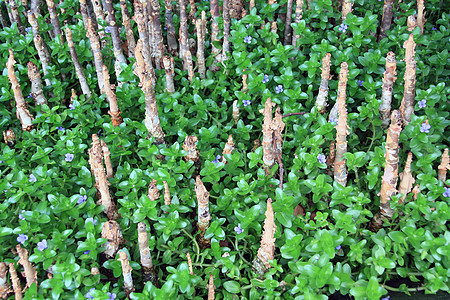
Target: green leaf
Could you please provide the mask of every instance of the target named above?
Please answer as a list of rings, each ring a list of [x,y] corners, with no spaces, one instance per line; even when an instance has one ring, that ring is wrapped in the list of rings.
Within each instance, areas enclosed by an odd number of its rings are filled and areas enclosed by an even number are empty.
[[[223,285],[225,289],[226,290],[231,293],[233,293],[235,294],[240,292],[240,284],[238,282],[234,281],[228,281],[223,284]]]

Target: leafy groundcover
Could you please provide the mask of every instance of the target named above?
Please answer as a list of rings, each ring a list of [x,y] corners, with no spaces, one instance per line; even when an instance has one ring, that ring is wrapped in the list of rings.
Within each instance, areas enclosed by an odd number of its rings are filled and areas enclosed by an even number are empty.
[[[0,0],[0,67],[0,126],[4,139],[0,147],[0,299],[305,299],[327,299],[342,295],[355,299],[396,299],[392,292],[449,293],[450,281],[450,233],[448,229],[450,195],[449,164],[449,52],[450,48],[449,7],[445,1],[306,0],[134,1]]]

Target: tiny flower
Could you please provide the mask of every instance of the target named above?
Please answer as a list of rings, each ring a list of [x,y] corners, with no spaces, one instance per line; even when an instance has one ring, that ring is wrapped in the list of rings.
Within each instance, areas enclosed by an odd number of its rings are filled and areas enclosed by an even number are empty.
[[[164,27],[164,30],[167,30],[167,27]]]
[[[247,24],[246,27],[247,30],[250,26],[250,24]]]
[[[449,188],[445,187],[444,186],[445,192],[444,191],[443,196],[449,198],[450,196],[450,186]]]
[[[3,163],[2,159],[1,161],[0,159],[0,163]]]
[[[244,106],[247,106],[251,104],[251,101],[249,100],[244,100],[242,101]]]
[[[85,195],[80,195],[78,200],[77,203],[78,204],[80,204],[86,202],[87,198],[87,196]]]
[[[85,250],[87,251],[82,252],[87,255],[88,254],[90,253],[90,250]]]
[[[230,256],[229,252],[225,252],[222,256],[222,257],[226,258],[224,257],[229,257]]]
[[[31,27],[27,27],[26,29],[25,27],[26,32],[29,33],[30,32],[32,28]]]
[[[108,292],[107,294],[109,297],[109,299],[107,300],[112,300],[116,299],[116,295],[117,294]]]
[[[436,27],[432,27],[432,30],[437,30],[437,28]]]
[[[345,24],[341,24],[338,30],[344,33],[347,31],[348,27],[349,26]]]
[[[388,296],[381,299],[382,300],[389,300],[390,298],[390,296]]]
[[[337,125],[337,119],[333,118],[330,118],[329,122],[333,124],[333,125]]]
[[[358,84],[361,88],[363,85],[364,81],[362,80],[358,80]]]
[[[247,36],[244,38],[244,42],[250,44],[252,39],[252,37],[251,36]]]
[[[281,93],[282,91],[283,93],[283,86],[281,85],[277,85],[275,89],[277,94]]]
[[[245,231],[241,228],[241,224],[239,223],[237,227],[234,228],[234,231],[238,234],[240,234]]]
[[[108,33],[112,32],[111,31],[111,27],[110,26],[106,26],[105,28],[105,32]]]
[[[317,157],[317,158],[320,164],[321,163],[325,163],[326,161],[326,156],[322,154],[318,154]]]
[[[38,179],[34,176],[36,175],[30,174],[29,177],[29,182],[36,182],[37,180]]]
[[[60,131],[65,131],[65,128],[61,126],[56,128],[56,129]]]
[[[32,96],[33,98],[32,93],[28,93],[30,94],[26,97],[28,98],[32,98]]]
[[[43,239],[43,240],[37,243],[37,247],[39,251],[42,251],[48,248],[47,242],[46,239]]]
[[[28,236],[24,234],[19,234],[19,236],[17,238],[17,242],[18,242],[22,244],[24,244],[24,243],[28,238]]]
[[[424,99],[418,102],[418,104],[419,108],[425,108],[426,106],[427,101],[428,100]]]
[[[336,250],[340,250],[341,249],[341,245],[337,245],[339,246],[335,247]]]
[[[74,156],[74,154],[68,153],[66,154],[65,155],[65,161],[67,162],[71,162],[73,160]]]
[[[317,262],[319,260],[320,256],[316,256],[315,259]]]
[[[95,288],[91,288],[86,295],[86,298],[89,299],[94,299],[94,297],[89,293],[95,290]]]
[[[75,109],[74,103],[73,105],[72,102],[69,106],[70,111],[71,110]]]
[[[214,164],[219,162],[221,158],[221,155],[217,155],[215,160],[211,162],[213,163],[214,163]]]
[[[23,214],[25,211],[26,210],[21,210],[21,212],[18,217],[19,219],[24,220],[25,220],[25,219],[23,215]]]
[[[97,220],[96,220],[91,217],[86,219],[89,220],[93,223],[94,226],[97,222]],[[86,201],[86,198],[83,199],[85,200],[82,202]],[[80,196],[80,198],[83,197],[83,196]],[[85,196],[86,197],[85,195],[84,198]]]
[[[264,76],[264,80],[263,78],[262,83],[266,83],[269,82],[269,75],[265,74]]]
[[[420,128],[420,131],[424,133],[429,133],[431,128],[431,125],[427,124],[428,123],[423,123]]]

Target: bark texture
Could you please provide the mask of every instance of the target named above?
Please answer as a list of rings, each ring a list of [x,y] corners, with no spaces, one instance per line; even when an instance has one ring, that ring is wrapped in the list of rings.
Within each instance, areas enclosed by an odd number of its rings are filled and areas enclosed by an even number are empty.
[[[446,148],[443,153],[441,158],[441,162],[439,166],[438,167],[438,179],[444,182],[445,185],[447,170],[450,170],[450,163],[449,150],[450,149]]]
[[[346,20],[348,14],[352,12],[353,1],[351,0],[344,0],[342,6],[342,21]]]
[[[403,195],[400,199],[398,203],[403,203],[408,193],[412,192],[413,184],[415,183],[415,179],[413,177],[411,173],[412,154],[411,151],[408,155],[405,167],[402,173],[400,173],[400,183],[399,187],[398,192]]]
[[[301,19],[302,19],[303,7],[304,1],[302,0],[296,0],[295,20],[295,22],[296,24],[300,23]],[[300,35],[294,32],[292,38],[292,44],[296,50],[297,48],[298,50],[297,42],[300,38]]]
[[[188,42],[188,20],[186,12],[186,5],[185,0],[180,0],[179,5],[180,3],[180,34],[179,32],[180,40],[180,58],[182,59],[183,63],[183,69],[188,72],[187,54],[188,50],[190,53]]]
[[[214,300],[215,298],[215,292],[214,279],[212,274],[210,274],[208,286],[208,300]]]
[[[346,96],[346,89],[348,73],[348,66],[346,62],[341,63],[341,68],[339,78],[338,95],[337,99],[338,107],[338,120],[336,128],[337,133],[336,136],[336,155],[334,165],[334,180],[343,186],[346,186],[347,180],[347,175],[346,160],[344,159],[344,155],[347,151],[347,135],[349,134],[348,129],[347,119]]]
[[[60,36],[61,42],[61,44],[64,44],[62,33],[58,17],[56,10],[54,1],[52,0],[46,0],[50,17],[51,22],[53,27],[53,32],[55,36]]]
[[[229,154],[231,155],[233,150],[235,149],[235,145],[233,141],[232,135],[230,134],[228,138],[227,143],[226,143],[222,154],[225,155],[225,154]],[[222,156],[222,161],[223,163],[227,163],[227,162],[224,156]]]
[[[4,262],[0,262],[0,299],[7,299],[8,295],[12,292],[11,288],[7,280],[8,267],[6,263]]]
[[[155,58],[155,65],[157,69],[161,69],[163,65],[162,61],[165,50],[161,28],[160,11],[161,8],[158,0],[151,0],[152,11],[151,18],[152,26],[154,34],[154,38],[153,41],[155,45],[154,60]]]
[[[274,222],[274,214],[272,206],[272,199],[268,198],[267,203],[267,208],[265,214],[264,229],[262,235],[260,248],[258,250],[257,256],[253,262],[253,268],[262,276],[271,266],[269,260],[274,260],[275,244],[275,240],[274,235],[276,230],[276,226]]]
[[[426,21],[425,16],[426,12],[423,10],[425,9],[424,4],[424,0],[417,0],[417,24],[420,28],[421,30],[421,34],[425,33],[424,32],[424,25]]]
[[[240,114],[239,107],[237,105],[237,101],[236,99],[233,103],[232,111],[232,115],[235,125],[237,125],[240,118]]]
[[[20,34],[25,35],[26,33],[19,13],[17,4],[15,0],[9,0],[10,10],[12,18],[11,23],[15,22],[17,23],[17,27]]]
[[[245,9],[244,8],[244,1],[242,0],[230,0],[230,14],[231,18],[238,19],[238,20],[242,18],[246,13]]]
[[[113,46],[113,50],[116,61],[115,62],[115,69],[117,77],[118,78],[121,71],[120,63],[126,64],[126,59],[123,53],[122,48],[122,42],[120,37],[120,33],[118,28],[115,16],[115,11],[111,0],[105,0],[106,7],[108,12],[108,19],[109,27],[112,39]]]
[[[28,69],[28,76],[30,80],[31,84],[31,93],[37,105],[47,104],[48,103],[43,93],[42,86],[42,82],[41,77],[39,71],[37,67],[34,63],[30,61],[27,65]]]
[[[122,119],[120,115],[120,111],[118,107],[117,98],[110,84],[110,78],[109,73],[107,68],[104,64],[102,69],[103,71],[104,88],[107,98],[109,102],[110,110],[107,112],[110,114],[113,126],[118,126],[122,123]]]
[[[127,1],[125,0],[120,0],[120,3],[122,15],[122,21],[123,25],[125,28],[125,32],[127,40],[127,44],[128,54],[129,57],[134,57],[134,51],[136,47],[136,43],[131,23],[129,11],[127,5]]]
[[[39,33],[39,26],[36,18],[36,14],[32,12],[28,12],[28,20],[31,26],[32,26],[33,38],[34,43],[40,60],[42,65],[43,72],[44,76],[48,74],[47,67],[49,67],[50,63],[50,54],[43,40]],[[50,79],[45,79],[46,86],[51,86],[51,84]]]
[[[231,0],[223,0],[223,36],[224,34],[221,60],[222,62],[227,59],[227,53],[230,53],[230,44],[229,39],[231,35],[230,34],[230,28],[231,24],[230,17],[230,1],[233,1]]]
[[[121,229],[119,223],[113,220],[108,220],[110,221],[105,222],[102,228],[101,237],[108,240],[101,246],[105,248],[104,253],[108,259],[114,258],[120,248],[120,244],[124,242]]]
[[[404,95],[399,109],[401,114],[401,118],[403,122],[404,126],[408,125],[411,120],[411,116],[414,112],[415,96],[416,70],[415,49],[416,44],[414,40],[413,34],[410,34],[409,39],[405,42],[403,46],[406,50],[405,51],[405,56],[406,68],[404,78],[405,84],[404,91]]]
[[[88,8],[86,2],[86,0],[79,0],[80,6],[80,12],[82,16],[83,23],[85,30],[88,30],[88,21],[89,17]]]
[[[164,205],[170,206],[169,205],[171,204],[171,200],[170,191],[167,181],[163,181],[164,187]]]
[[[198,203],[198,218],[197,227],[200,232],[198,236],[198,240],[200,248],[204,249],[210,247],[210,240],[204,237],[206,231],[210,225],[211,216],[209,210],[209,194],[200,178],[199,174],[196,178],[195,186],[195,190]]]
[[[273,144],[272,119],[272,107],[273,107],[272,103],[271,98],[267,98],[263,112],[264,117],[263,126],[262,124],[263,139],[262,143],[263,149],[263,160],[265,167],[269,169],[275,164],[274,156],[275,158]]]
[[[138,242],[140,254],[140,259],[142,267],[142,274],[144,282],[151,281],[154,286],[158,286],[158,277],[156,272],[155,272],[151,256],[151,252],[149,246],[148,239],[148,235],[145,222],[139,222],[138,225]]]
[[[380,32],[378,37],[378,41],[379,41],[386,37],[386,33],[390,28],[392,22],[393,14],[393,6],[394,0],[385,0],[384,2],[382,19],[380,28]]]
[[[100,37],[102,48],[106,45],[106,35],[105,28],[100,24],[106,22],[104,10],[103,9],[101,0],[91,0],[90,2],[92,3],[94,12],[95,14],[95,19],[97,23],[98,29],[98,34]],[[100,22],[97,20],[101,20]]]
[[[109,148],[104,140],[101,140],[101,143],[104,160],[105,165],[106,169],[107,178],[113,178],[114,176],[113,168],[112,166]]]
[[[174,75],[174,60],[172,57],[168,56],[164,56],[163,58],[163,62],[165,70],[166,80],[167,91],[170,93],[174,93],[175,92],[174,81],[173,79]]]
[[[221,54],[221,50],[217,48],[214,44],[214,42],[219,42],[220,40],[218,39],[219,29],[218,18],[220,17],[219,13],[219,9],[218,0],[212,0],[210,1],[211,23],[211,40],[212,54],[214,57],[214,61],[212,65],[210,67],[211,71],[216,71],[221,68],[217,66],[216,67],[216,63],[220,61],[220,59],[219,55]]]
[[[26,287],[29,288],[33,283],[38,284],[37,279],[37,274],[36,269],[31,263],[29,260],[28,251],[24,248],[22,248],[19,243],[16,247],[17,252],[20,258],[18,262],[19,264],[23,265],[26,282]]]
[[[293,0],[287,0],[287,8],[285,25],[284,36],[284,45],[290,45],[291,43],[292,33],[292,29],[291,25],[292,21],[292,16]]]
[[[176,56],[178,51],[178,46],[176,36],[175,28],[173,22],[173,17],[172,10],[173,12],[173,7],[171,3],[173,1],[169,0],[165,0],[165,25],[167,29],[167,41],[169,53],[174,56]]]
[[[23,299],[22,293],[22,289],[20,284],[20,280],[17,274],[17,272],[15,268],[14,263],[10,263],[9,265],[9,269],[11,276],[11,280],[16,300],[20,300]]]
[[[199,161],[199,150],[197,150],[197,146],[198,138],[195,136],[186,136],[185,140],[183,144],[183,150],[187,152],[187,155],[184,157],[187,162],[190,161],[196,162]]]
[[[13,50],[9,48],[9,57],[6,67],[7,65],[8,76],[11,83],[16,103],[16,115],[20,122],[22,126],[22,130],[31,131],[33,128],[32,122],[34,119],[27,107],[27,103],[25,102],[19,82],[15,74],[14,67],[15,63]]]
[[[415,15],[410,15],[407,20],[407,30],[412,32],[417,26],[416,18]]]
[[[328,83],[332,76],[330,74],[330,61],[331,55],[332,54],[328,53],[323,57],[322,62],[322,66],[321,81],[318,94],[315,105],[316,106],[318,111],[323,114],[326,111],[328,94]]]
[[[206,15],[204,11],[202,11],[201,18],[202,19],[197,19],[195,25],[196,25],[197,35],[197,61],[198,71],[202,79],[206,79],[206,69],[204,51],[205,44],[206,28]]]
[[[151,201],[153,201],[157,200],[160,196],[160,192],[157,187],[157,180],[153,179],[149,185],[148,194],[148,196]]]
[[[120,251],[120,257],[119,259],[121,263],[123,276],[124,278],[124,288],[125,296],[127,297],[134,291],[134,287],[132,277],[132,269],[130,265],[128,256],[126,252],[122,251]]]
[[[393,91],[393,85],[397,78],[395,77],[396,73],[396,61],[394,52],[390,51],[387,55],[386,60],[386,70],[384,74],[383,81],[382,93],[381,98],[382,102],[379,107],[379,110],[382,122],[382,125],[385,129],[389,126],[391,110],[391,106]]]
[[[103,77],[103,64],[102,53],[100,47],[99,37],[98,37],[93,25],[92,19],[88,18],[88,26],[87,35],[90,41],[92,52],[93,50],[94,61],[94,65],[95,65],[98,83],[99,88],[101,93],[105,92],[104,91],[104,85],[105,85]]]

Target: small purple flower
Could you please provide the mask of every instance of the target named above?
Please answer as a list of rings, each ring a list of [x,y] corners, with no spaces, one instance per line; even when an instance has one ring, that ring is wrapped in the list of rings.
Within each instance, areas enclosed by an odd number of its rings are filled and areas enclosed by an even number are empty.
[[[95,288],[91,288],[86,295],[86,298],[89,299],[94,299],[94,298],[90,293],[95,290]]]
[[[1,161],[0,159],[0,163],[3,163],[2,159]]]
[[[107,294],[109,297],[109,299],[107,300],[112,300],[116,299],[116,295],[117,294],[108,292]]]
[[[87,196],[85,195],[80,195],[78,200],[77,203],[78,204],[80,204],[86,202],[87,198]]]
[[[221,156],[222,155],[217,155],[215,160],[211,162],[215,164],[216,163],[220,162]]]
[[[427,133],[429,133],[431,128],[431,125],[427,124],[428,123],[423,123],[420,128],[420,132]]]
[[[33,98],[32,93],[28,93],[30,94],[26,97],[28,98],[32,98],[32,96]]]
[[[244,42],[250,44],[252,39],[252,37],[251,36],[247,36],[244,38]]]
[[[111,27],[110,26],[106,26],[105,28],[105,32],[108,33],[112,32],[111,31]]]
[[[244,100],[242,101],[244,106],[244,107],[250,105],[251,103],[251,101],[249,100]]]
[[[48,248],[47,242],[46,239],[43,239],[43,240],[37,243],[37,247],[39,251],[42,251]]]
[[[333,125],[337,125],[337,119],[333,118],[330,118],[329,122],[333,124]]]
[[[239,223],[237,227],[234,228],[234,231],[238,234],[242,234],[240,233],[244,232],[244,229],[241,228],[241,224]]]
[[[264,80],[263,78],[262,83],[266,83],[269,82],[269,75],[265,74],[264,76]]]
[[[68,153],[66,154],[65,155],[65,161],[67,162],[71,162],[73,160],[74,156],[74,154]]]
[[[317,157],[317,158],[320,164],[321,163],[325,163],[326,161],[326,156],[322,154],[318,154]]]
[[[363,85],[364,81],[362,80],[358,80],[358,84],[361,88]]]
[[[19,214],[18,218],[22,220],[26,220],[25,219],[23,215],[24,211],[25,213],[25,210],[21,210],[20,214]]]
[[[97,222],[97,220],[96,220],[91,217],[86,219],[89,220],[93,223],[94,226]],[[83,203],[85,201],[84,199]],[[81,195],[80,197],[82,197]],[[84,197],[86,197],[85,195]]]
[[[32,28],[31,27],[27,27],[26,29],[25,27],[26,32],[29,33],[30,32]]]
[[[316,256],[315,259],[317,262],[319,260],[320,256]]]
[[[88,254],[90,253],[90,250],[85,250],[87,251],[82,252],[87,255]]]
[[[277,94],[281,93],[282,91],[283,93],[283,86],[281,85],[277,85],[275,89]]]
[[[426,106],[427,101],[428,100],[424,99],[418,102],[418,104],[419,108],[425,108]]]
[[[348,27],[349,26],[345,24],[341,24],[338,30],[344,33],[347,31]]]
[[[70,111],[71,110],[75,109],[74,103],[73,105],[72,102],[69,106]]]
[[[164,27],[164,30],[167,30],[167,27]]]
[[[337,245],[339,246],[335,247],[336,250],[340,250],[341,249],[341,245]]]
[[[29,177],[29,182],[36,182],[37,180],[38,179],[34,176],[36,175],[30,174]]]
[[[432,27],[432,30],[437,30],[437,28],[436,27]]]
[[[24,244],[24,243],[28,238],[28,236],[24,234],[19,234],[19,236],[17,238],[17,242],[18,242],[22,244]]]
[[[444,186],[445,192],[443,194],[444,197],[450,198],[450,186],[449,188],[445,187]]]
[[[390,296],[388,296],[381,299],[382,300],[389,300],[390,298]]]
[[[56,128],[56,129],[60,131],[65,131],[65,128],[61,126]]]

